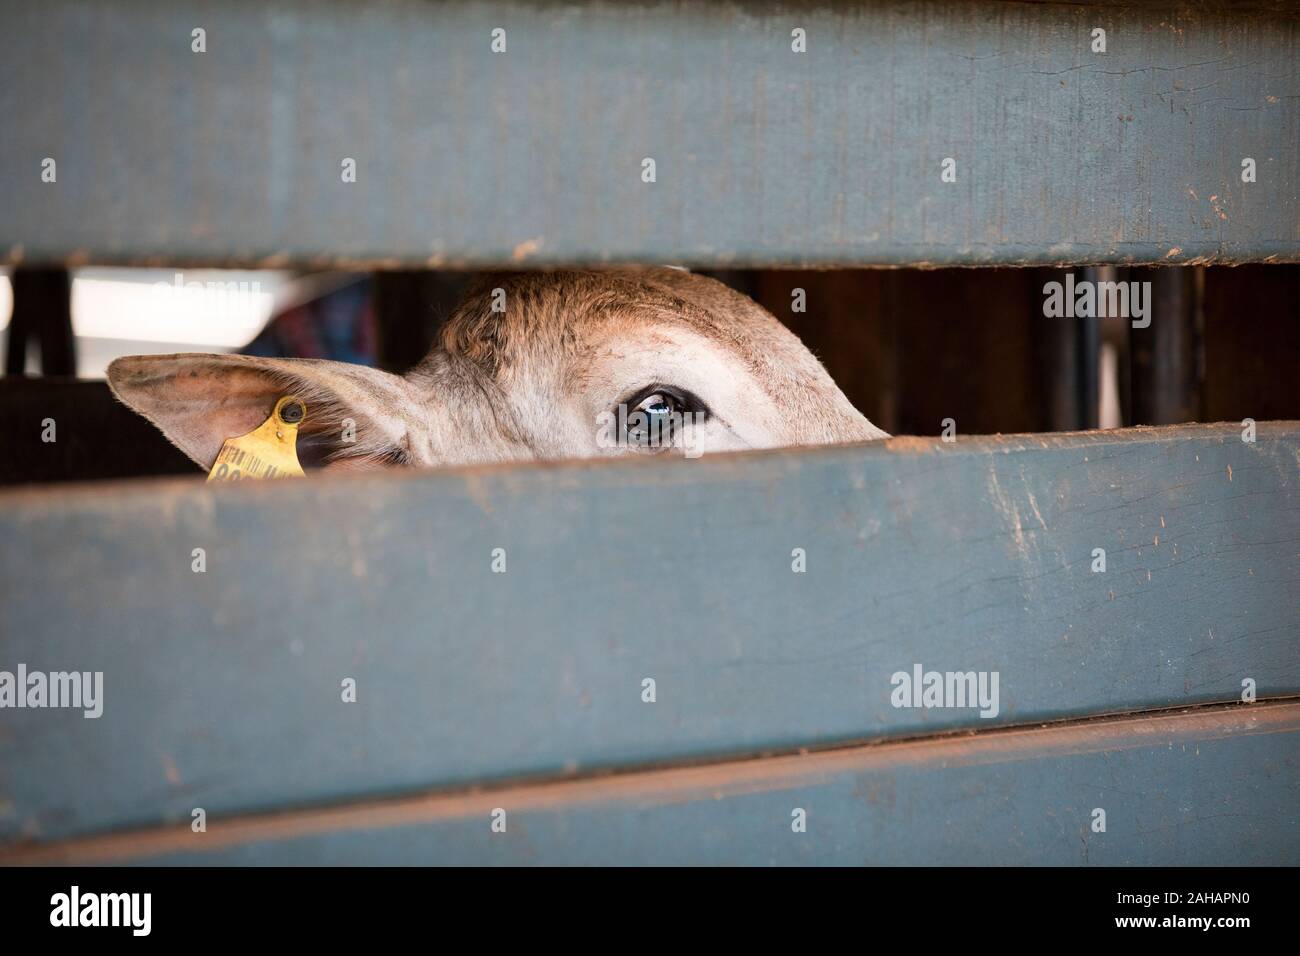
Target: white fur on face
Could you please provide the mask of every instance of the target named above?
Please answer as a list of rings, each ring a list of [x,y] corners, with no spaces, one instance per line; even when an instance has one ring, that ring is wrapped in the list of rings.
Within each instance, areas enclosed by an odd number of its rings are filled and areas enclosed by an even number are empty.
[[[633,399],[638,391],[653,385],[674,387],[697,395],[709,409],[708,419],[701,425],[687,424],[689,431],[677,445],[678,451],[688,449],[692,456],[714,452],[781,446],[791,441],[783,425],[785,414],[749,372],[743,360],[721,344],[680,326],[659,325],[639,330],[635,336],[591,343],[574,369],[545,385],[540,377],[531,378],[528,386],[515,388],[509,396],[519,422],[546,447],[546,457],[592,457],[646,453],[639,447],[601,441],[603,416],[617,415],[620,405]],[[629,403],[625,414],[635,412]]]

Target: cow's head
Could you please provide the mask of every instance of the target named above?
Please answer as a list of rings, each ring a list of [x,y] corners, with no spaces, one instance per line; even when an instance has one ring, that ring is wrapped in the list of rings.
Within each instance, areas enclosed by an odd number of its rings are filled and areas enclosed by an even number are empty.
[[[342,468],[443,465],[671,452],[697,455],[715,451],[842,442],[886,437],[848,402],[813,355],[769,313],[748,298],[711,279],[672,269],[519,273],[488,278],[469,294],[444,327],[441,341],[417,367],[403,376],[339,362],[204,354],[125,357],[112,362],[107,375],[117,397],[151,421],[198,464],[210,468],[225,439],[246,433],[263,421],[279,396],[291,392],[304,398],[309,412],[298,438],[302,464]]]

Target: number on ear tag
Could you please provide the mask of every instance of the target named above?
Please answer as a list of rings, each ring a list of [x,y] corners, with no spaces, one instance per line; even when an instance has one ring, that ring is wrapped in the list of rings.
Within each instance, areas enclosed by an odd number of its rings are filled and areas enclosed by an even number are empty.
[[[300,477],[305,475],[297,457],[296,442],[299,427],[306,415],[306,404],[294,395],[280,397],[268,419],[250,433],[225,440],[208,476],[207,481]]]

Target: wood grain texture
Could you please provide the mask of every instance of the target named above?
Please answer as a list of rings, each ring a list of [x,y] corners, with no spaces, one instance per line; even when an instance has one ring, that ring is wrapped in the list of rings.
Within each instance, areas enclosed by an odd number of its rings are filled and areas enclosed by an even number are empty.
[[[1253,445],[1232,425],[959,440],[902,438],[859,446],[717,456],[694,461],[582,463],[276,482],[220,488],[187,479],[0,493],[0,668],[104,671],[104,715],[94,720],[70,710],[0,709],[0,840],[49,839],[187,819],[195,806],[223,814],[497,781],[1239,699],[1245,677],[1266,697],[1300,692],[1300,486],[1300,424],[1264,422]],[[999,672],[1000,714],[986,720],[970,709],[893,708],[891,675],[920,662],[926,669]],[[342,678],[357,679],[357,703],[340,702]],[[791,573],[791,549],[807,550],[807,573]],[[1107,572],[1089,570],[1095,547],[1108,550]],[[507,573],[491,572],[492,549],[506,549]],[[642,679],[657,680],[657,702],[642,702]],[[193,548],[206,549],[207,572],[191,571]]]
[[[17,261],[366,266],[386,267],[664,260],[699,265],[1166,263],[1300,260],[1298,23],[1294,7],[1281,4],[1051,4],[950,0],[835,4],[607,2],[577,4],[400,0],[378,3],[238,0],[199,8],[138,0],[108,5],[52,0],[39,4],[4,3],[0,49],[0,258]],[[191,53],[190,31],[207,29],[207,53]],[[1258,182],[1241,183],[1242,157],[1256,159]],[[1094,27],[1107,30],[1108,53],[1090,52]],[[57,184],[39,180],[45,156],[58,162]],[[657,183],[641,182],[642,158],[657,160]],[[794,27],[807,30],[808,52],[790,51]],[[957,182],[940,182],[940,163],[957,159]],[[355,184],[340,181],[345,156],[359,164]],[[490,52],[490,33],[507,30],[507,52]]]
[[[186,825],[0,849],[0,864],[96,864],[485,865],[769,864],[1294,865],[1300,858],[1300,814],[1293,796],[1300,777],[1300,702],[1294,700],[1141,715],[746,760],[373,801],[214,820],[199,834]],[[805,811],[806,832],[796,834],[791,825],[795,807]],[[1098,807],[1106,812],[1104,831],[1092,829]],[[504,811],[505,830],[494,833],[490,821]]]

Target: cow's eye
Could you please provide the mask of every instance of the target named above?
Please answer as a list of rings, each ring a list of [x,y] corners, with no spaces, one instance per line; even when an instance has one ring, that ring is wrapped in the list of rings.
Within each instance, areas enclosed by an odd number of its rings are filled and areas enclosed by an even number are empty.
[[[660,385],[643,388],[623,405],[627,409],[625,432],[629,445],[647,449],[659,449],[672,446],[685,427],[701,423],[707,415],[707,410],[699,399],[683,389]]]

